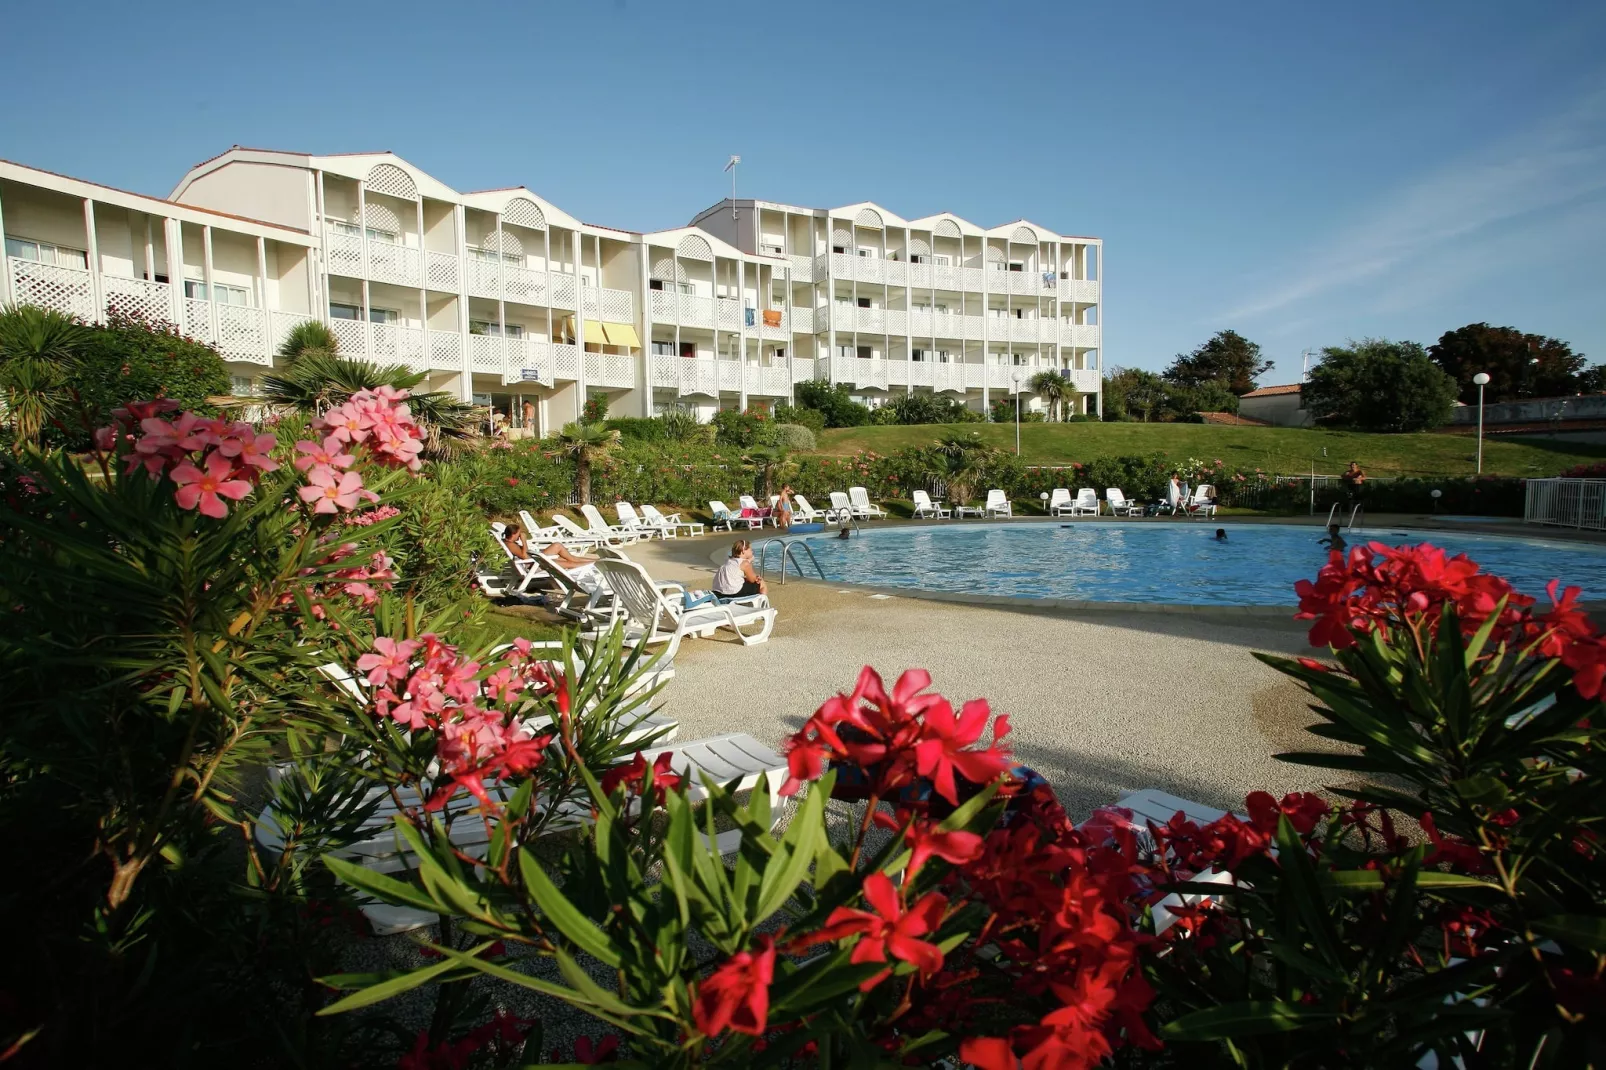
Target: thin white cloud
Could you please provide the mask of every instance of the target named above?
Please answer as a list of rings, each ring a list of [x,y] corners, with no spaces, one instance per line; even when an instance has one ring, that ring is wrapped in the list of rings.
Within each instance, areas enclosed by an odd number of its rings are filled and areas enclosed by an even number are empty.
[[[1423,259],[1459,239],[1494,225],[1573,202],[1606,189],[1606,147],[1600,132],[1606,128],[1606,90],[1595,90],[1565,112],[1514,137],[1507,138],[1406,185],[1378,203],[1366,217],[1300,257],[1299,264],[1284,272],[1278,285],[1250,299],[1229,314],[1228,319],[1261,317],[1392,273],[1397,267]]]

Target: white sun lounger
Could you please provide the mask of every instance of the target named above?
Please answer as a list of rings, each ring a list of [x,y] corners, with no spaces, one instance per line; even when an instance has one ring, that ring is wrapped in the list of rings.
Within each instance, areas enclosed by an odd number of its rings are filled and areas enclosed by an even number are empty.
[[[1051,492],[1047,504],[1047,510],[1050,516],[1058,516],[1073,513],[1073,501],[1068,488],[1054,488]]]
[[[494,598],[503,597],[521,599],[528,598],[530,587],[544,576],[533,559],[519,559],[506,544],[507,525],[500,522],[491,522],[490,531],[514,572],[517,582],[512,582],[505,569],[497,573],[477,568],[475,574],[476,583],[487,596]]]
[[[914,506],[913,513],[914,518],[931,518],[944,519],[951,517],[951,511],[943,507],[939,501],[934,501],[924,489],[917,489],[912,492],[912,498]]]
[[[571,546],[590,547],[611,541],[610,537],[591,532],[581,526],[565,514],[555,513],[552,518],[555,527],[559,533],[559,541]]]
[[[767,641],[774,626],[776,611],[765,602],[735,601],[700,605],[687,610],[682,603],[683,588],[677,584],[656,584],[640,565],[630,562],[603,560],[597,566],[614,594],[612,619],[626,622],[626,640],[643,644],[670,643],[665,655],[672,658],[685,635],[709,635],[720,628],[730,628],[744,645],[753,645]]]
[[[755,515],[759,515],[759,528],[766,522],[778,527],[778,519],[772,509],[767,517],[760,515],[761,509],[753,495],[739,495],[739,508],[744,511],[751,510]]]
[[[1143,515],[1144,508],[1142,503],[1126,498],[1120,488],[1106,488],[1106,501],[1112,516],[1123,516],[1130,517]]]
[[[810,505],[805,497],[799,494],[794,494],[794,520],[806,522],[818,522],[832,520],[832,514],[829,510],[823,511],[816,509]]]
[[[749,530],[760,529],[763,525],[763,519],[757,516],[749,517],[742,517],[739,510],[731,510],[723,501],[715,500],[710,500],[708,504],[714,520],[713,525],[714,530],[719,530],[722,525],[728,531],[734,531],[735,523],[743,523]]]
[[[618,529],[649,539],[656,537],[663,539],[671,538],[673,535],[666,525],[654,525],[644,520],[636,511],[632,504],[626,501],[620,501],[615,504],[616,513],[619,519]]]
[[[537,523],[533,515],[527,510],[521,509],[519,515],[523,525],[526,541],[530,543],[545,542],[563,542],[567,537],[566,533],[559,526],[553,525],[544,527]],[[587,542],[593,541],[588,538]]]
[[[1012,517],[1012,506],[1002,489],[991,489],[988,493],[984,509],[985,515],[989,517]]]
[[[1214,490],[1211,485],[1201,484],[1196,488],[1184,507],[1187,514],[1190,518],[1196,518],[1201,515],[1214,518],[1216,510],[1216,501],[1208,494]]]
[[[579,507],[587,522],[587,530],[606,540],[621,543],[633,543],[646,536],[642,532],[621,527],[611,526],[597,507],[588,503]]]
[[[680,513],[664,515],[654,505],[644,504],[640,508],[644,523],[656,526],[667,533],[665,538],[676,538],[682,531],[689,536],[701,536],[705,529],[703,523],[682,521]]]
[[[1082,488],[1077,491],[1077,496],[1070,508],[1070,516],[1099,516],[1100,509],[1096,491],[1091,488]]]
[[[535,558],[541,570],[551,578],[557,590],[563,593],[562,601],[550,608],[559,616],[583,623],[594,623],[607,618],[611,612],[609,605],[611,594],[605,579],[593,565],[571,571],[554,558],[537,553]]]
[[[846,520],[854,515],[848,495],[842,492],[829,492],[831,504],[829,516],[837,520]]]
[[[867,489],[862,487],[849,487],[848,495],[853,515],[861,519],[883,519],[888,515],[882,508],[872,503],[869,499]]]
[[[1142,789],[1123,793],[1114,805],[1131,811],[1136,825],[1141,828],[1149,824],[1164,826],[1179,810],[1189,820],[1202,826],[1207,825],[1225,815],[1225,811],[1184,799],[1156,789]],[[1212,898],[1202,893],[1180,893],[1172,892],[1151,906],[1152,915],[1157,933],[1162,933],[1177,921],[1171,908],[1190,907]],[[1228,872],[1212,872],[1192,877],[1193,883],[1232,885],[1234,877]]]

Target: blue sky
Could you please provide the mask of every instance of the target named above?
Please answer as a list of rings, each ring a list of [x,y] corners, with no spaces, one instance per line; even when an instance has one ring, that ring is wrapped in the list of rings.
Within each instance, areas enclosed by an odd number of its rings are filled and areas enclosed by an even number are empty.
[[[1105,363],[1156,368],[1227,326],[1258,340],[1279,367],[1262,381],[1297,380],[1301,350],[1372,335],[1431,342],[1443,331],[1480,319],[1559,337],[1601,362],[1606,354],[1606,5],[1582,3],[896,3],[707,5],[630,0],[569,4],[284,3],[186,8],[59,0],[17,7],[7,15],[11,79],[0,119],[0,157],[134,190],[166,195],[186,167],[235,143],[318,153],[391,149],[460,190],[524,184],[583,220],[638,230],[681,225],[728,190],[723,161],[739,152],[741,194],[817,206],[872,199],[907,217],[948,209],[988,226],[1018,218],[1106,240]]]

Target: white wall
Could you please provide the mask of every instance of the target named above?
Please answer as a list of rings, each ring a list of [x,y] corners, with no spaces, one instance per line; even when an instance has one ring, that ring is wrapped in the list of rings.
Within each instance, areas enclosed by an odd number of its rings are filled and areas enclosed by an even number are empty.
[[[181,202],[306,230],[312,229],[308,208],[306,173],[303,169],[264,163],[233,161],[191,182],[180,199]]]

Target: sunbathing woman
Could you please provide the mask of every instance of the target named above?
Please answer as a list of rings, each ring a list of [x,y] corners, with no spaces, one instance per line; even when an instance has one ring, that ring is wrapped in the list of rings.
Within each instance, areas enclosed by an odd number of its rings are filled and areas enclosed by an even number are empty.
[[[572,570],[588,565],[594,564],[597,559],[573,554],[562,544],[555,542],[540,550],[541,555],[551,558],[566,569]],[[522,529],[517,525],[509,525],[503,541],[509,552],[520,560],[531,560]]]

